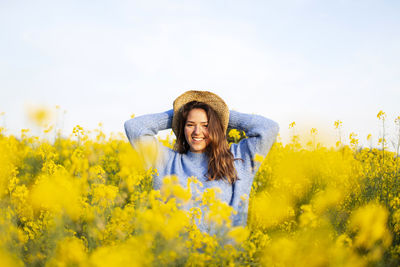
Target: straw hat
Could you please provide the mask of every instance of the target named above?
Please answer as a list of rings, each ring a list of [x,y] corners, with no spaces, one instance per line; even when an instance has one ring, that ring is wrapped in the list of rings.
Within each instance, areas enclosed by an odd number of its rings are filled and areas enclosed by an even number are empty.
[[[178,131],[178,120],[179,116],[177,116],[183,106],[188,103],[194,101],[202,102],[207,104],[216,112],[219,117],[223,127],[225,133],[228,127],[229,117],[229,111],[228,107],[221,97],[211,92],[205,91],[198,91],[192,90],[184,93],[174,100],[173,105],[174,114],[172,122],[172,129],[176,136]]]

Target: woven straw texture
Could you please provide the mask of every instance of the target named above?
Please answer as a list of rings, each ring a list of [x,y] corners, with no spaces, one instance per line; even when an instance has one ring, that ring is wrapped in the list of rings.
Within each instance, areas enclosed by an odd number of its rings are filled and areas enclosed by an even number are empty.
[[[212,109],[216,111],[221,121],[224,131],[226,132],[228,126],[229,118],[229,111],[228,107],[221,97],[211,92],[205,91],[198,91],[192,90],[184,93],[177,98],[175,100],[173,104],[174,114],[172,124],[172,129],[176,136],[177,135],[178,127],[178,116],[175,115],[181,112],[181,108],[187,103],[194,101],[202,102],[208,104]]]

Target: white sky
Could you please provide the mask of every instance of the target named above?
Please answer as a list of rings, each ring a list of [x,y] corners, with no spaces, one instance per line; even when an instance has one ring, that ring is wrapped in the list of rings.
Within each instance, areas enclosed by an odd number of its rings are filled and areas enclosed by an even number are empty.
[[[88,129],[94,129],[101,121],[106,132],[123,132],[123,124],[132,114],[139,115],[164,111],[172,108],[172,102],[180,94],[189,89],[210,90],[223,97],[231,109],[247,113],[258,113],[280,123],[282,139],[287,139],[289,122],[296,121],[299,132],[315,127],[321,134],[334,136],[333,121],[343,120],[343,131],[347,139],[349,132],[357,132],[362,143],[368,133],[373,133],[375,142],[381,132],[376,115],[381,109],[387,113],[387,131],[394,135],[395,129],[394,118],[400,115],[400,1],[374,1],[370,0],[338,1],[287,0],[283,1],[221,1],[217,0],[175,1],[150,0],[132,1],[34,1],[0,0],[0,112],[6,113],[0,121],[0,126],[5,125],[10,133],[19,134],[20,129],[32,127],[26,118],[26,105],[59,106],[68,112],[58,122],[63,128],[65,136],[70,134],[74,125],[78,124]]]

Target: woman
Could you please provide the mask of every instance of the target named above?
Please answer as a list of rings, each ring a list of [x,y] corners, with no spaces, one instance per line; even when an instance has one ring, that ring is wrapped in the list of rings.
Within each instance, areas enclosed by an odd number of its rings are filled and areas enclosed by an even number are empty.
[[[168,175],[177,175],[182,186],[186,186],[188,177],[196,176],[202,183],[204,187],[198,187],[197,192],[202,193],[208,188],[217,187],[221,189],[220,199],[234,208],[238,212],[233,218],[233,226],[246,225],[248,208],[248,200],[254,176],[259,166],[254,160],[255,154],[266,156],[277,136],[279,129],[278,123],[261,116],[245,114],[234,111],[230,111],[225,103],[219,96],[207,91],[187,91],[174,101],[173,110],[162,113],[141,116],[127,121],[124,126],[128,139],[134,147],[138,141],[149,140],[156,143],[154,136],[161,130],[172,128],[177,138],[174,150],[162,147],[162,159],[157,163],[158,176],[154,178],[153,185],[155,189],[160,189],[162,182],[162,178]],[[226,137],[227,127],[245,131],[247,138],[242,140],[237,144],[232,144],[229,148]]]

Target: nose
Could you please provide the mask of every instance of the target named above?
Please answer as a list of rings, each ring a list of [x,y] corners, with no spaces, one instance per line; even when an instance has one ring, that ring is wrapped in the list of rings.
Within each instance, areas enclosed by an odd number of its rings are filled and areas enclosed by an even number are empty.
[[[199,126],[196,126],[194,130],[194,133],[197,135],[201,133],[201,130]]]

